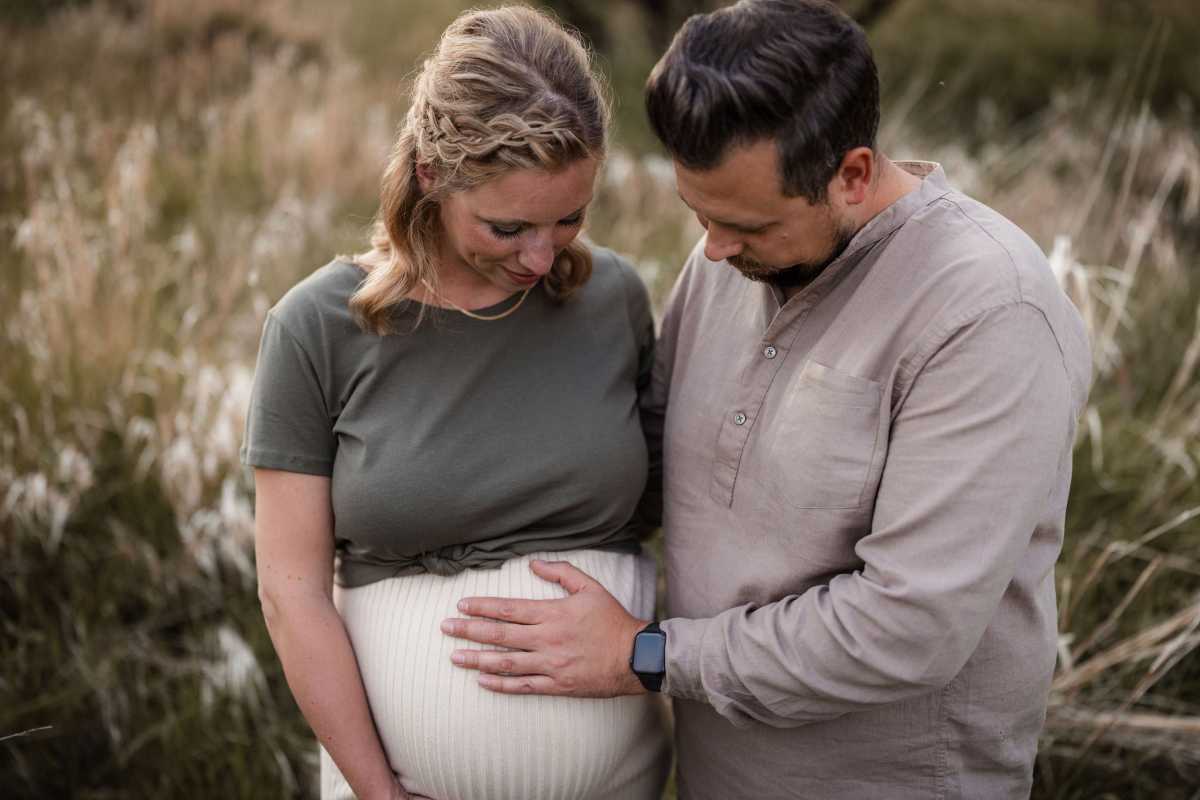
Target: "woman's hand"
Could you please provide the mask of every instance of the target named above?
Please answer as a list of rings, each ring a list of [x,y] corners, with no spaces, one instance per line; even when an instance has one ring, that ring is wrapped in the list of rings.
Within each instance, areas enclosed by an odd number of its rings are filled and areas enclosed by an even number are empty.
[[[419,795],[407,792],[402,785],[399,778],[394,778],[387,795],[383,800],[434,800],[423,795]]]

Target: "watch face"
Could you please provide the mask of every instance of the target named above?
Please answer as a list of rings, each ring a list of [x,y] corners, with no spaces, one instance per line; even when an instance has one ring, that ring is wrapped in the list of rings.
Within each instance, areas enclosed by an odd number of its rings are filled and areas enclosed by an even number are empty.
[[[638,634],[635,639],[632,657],[632,670],[637,673],[665,673],[665,634],[660,632],[644,632]]]

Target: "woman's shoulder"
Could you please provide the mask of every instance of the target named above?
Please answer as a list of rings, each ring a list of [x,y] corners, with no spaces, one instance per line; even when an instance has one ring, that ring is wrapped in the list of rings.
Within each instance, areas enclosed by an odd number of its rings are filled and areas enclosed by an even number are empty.
[[[646,284],[637,269],[629,259],[608,248],[589,242],[588,247],[592,255],[593,271],[591,282],[595,283],[606,301],[610,302],[619,296],[624,301],[632,321],[636,324],[650,315],[650,297]]]
[[[592,279],[610,292],[619,292],[630,302],[639,303],[643,301],[649,302],[647,288],[637,269],[628,258],[619,254],[611,249],[588,241],[587,246],[591,254],[593,264]]]
[[[329,332],[331,325],[335,328],[346,324],[355,325],[349,307],[349,300],[367,274],[362,268],[346,260],[336,259],[314,271],[290,288],[270,310],[270,314],[294,336],[304,338],[314,333]]]

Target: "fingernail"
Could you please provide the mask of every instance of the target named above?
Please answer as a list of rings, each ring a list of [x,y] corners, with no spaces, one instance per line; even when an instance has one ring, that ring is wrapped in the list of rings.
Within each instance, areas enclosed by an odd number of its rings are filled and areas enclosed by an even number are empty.
[[[461,665],[465,663],[466,659],[465,655],[460,651],[454,651],[451,656],[452,662],[457,665]]]
[[[457,609],[461,612],[466,613],[468,612],[469,604],[466,600],[460,600],[457,604]]]
[[[444,620],[441,624],[441,629],[443,633],[450,634],[454,633],[454,622],[451,620]]]

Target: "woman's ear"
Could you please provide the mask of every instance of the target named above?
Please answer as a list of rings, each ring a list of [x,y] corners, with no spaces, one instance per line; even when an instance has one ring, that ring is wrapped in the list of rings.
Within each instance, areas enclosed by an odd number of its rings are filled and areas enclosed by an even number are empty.
[[[436,172],[431,165],[418,163],[416,166],[416,176],[422,192],[427,193],[432,190],[436,182]]]

